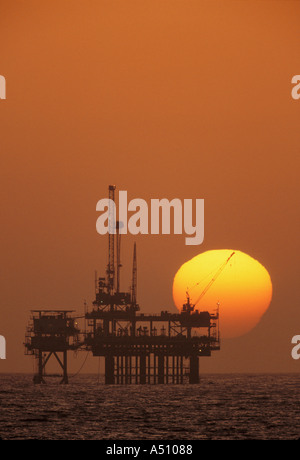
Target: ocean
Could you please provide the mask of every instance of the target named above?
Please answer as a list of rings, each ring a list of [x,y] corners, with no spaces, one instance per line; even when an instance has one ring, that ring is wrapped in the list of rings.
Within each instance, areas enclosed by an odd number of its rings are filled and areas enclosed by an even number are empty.
[[[105,386],[102,379],[95,375],[82,375],[70,380],[70,385],[61,386],[55,378],[49,378],[46,385],[40,386],[32,384],[32,375],[0,375],[0,438],[4,440],[27,440],[31,439],[48,440],[203,440],[281,439],[300,439],[299,427],[300,413],[300,376],[295,374],[253,374],[217,375],[202,375],[200,385],[185,385]]]

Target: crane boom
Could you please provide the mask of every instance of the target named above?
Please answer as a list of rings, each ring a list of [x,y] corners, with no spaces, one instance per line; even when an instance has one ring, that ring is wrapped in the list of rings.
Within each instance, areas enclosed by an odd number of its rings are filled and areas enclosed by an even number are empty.
[[[205,288],[201,293],[194,305],[194,308],[198,303],[203,297],[218,277],[229,262],[231,258],[235,255],[235,252],[232,252],[232,253],[228,258],[220,267],[216,273],[208,284]]]
[[[114,217],[113,210],[109,204],[109,211],[108,209],[109,217],[109,231],[108,235],[109,241],[109,252],[108,256],[107,275],[107,282],[110,294],[112,292],[115,286],[115,234],[116,230],[115,229],[116,223]],[[110,204],[115,201],[115,193],[116,185],[109,185],[109,202]]]

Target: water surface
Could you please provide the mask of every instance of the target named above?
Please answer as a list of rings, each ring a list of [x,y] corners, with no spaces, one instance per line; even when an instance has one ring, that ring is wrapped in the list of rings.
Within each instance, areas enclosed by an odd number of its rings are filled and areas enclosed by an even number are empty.
[[[0,439],[43,439],[58,440],[62,439],[149,440],[233,439],[300,439],[299,427],[300,415],[300,377],[294,374],[250,375],[238,375],[203,375],[199,385],[104,386],[103,379],[89,375],[77,376],[66,386],[59,385],[57,380],[48,378],[47,385],[33,385],[31,375],[0,375]]]

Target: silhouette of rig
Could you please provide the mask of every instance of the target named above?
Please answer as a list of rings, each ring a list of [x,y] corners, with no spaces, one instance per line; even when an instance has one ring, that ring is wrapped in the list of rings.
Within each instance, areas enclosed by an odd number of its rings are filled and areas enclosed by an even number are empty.
[[[78,317],[72,315],[73,311],[65,310],[34,310],[27,330],[25,344],[26,354],[35,356],[37,360],[37,373],[34,377],[34,383],[45,383],[46,366],[52,355],[57,360],[63,371],[61,384],[68,384],[67,359],[68,351],[88,350],[96,357],[103,357],[105,362],[105,384],[182,384],[187,381],[191,384],[199,384],[199,357],[211,356],[211,352],[220,349],[219,326],[219,310],[215,314],[194,309],[196,304],[221,272],[233,254],[227,259],[201,294],[196,303],[191,304],[189,292],[181,313],[171,313],[163,310],[160,315],[139,313],[140,308],[137,302],[137,259],[136,244],[134,244],[132,278],[131,288],[129,292],[120,292],[120,271],[121,265],[120,254],[121,242],[120,223],[109,219],[110,230],[108,236],[108,263],[105,277],[101,278],[96,277],[95,283],[96,297],[91,311],[85,310],[86,330],[81,332],[77,324]],[[109,186],[109,199],[115,201],[115,186]]]

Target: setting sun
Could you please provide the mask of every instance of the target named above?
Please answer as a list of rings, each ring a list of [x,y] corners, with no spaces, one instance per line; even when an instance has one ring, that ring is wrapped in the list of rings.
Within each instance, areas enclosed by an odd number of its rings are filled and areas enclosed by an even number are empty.
[[[259,262],[241,251],[225,250],[212,250],[203,253],[184,263],[175,275],[173,286],[173,298],[176,306],[180,312],[188,294],[192,302],[197,310],[213,312],[219,307],[220,315],[220,325],[221,337],[228,338],[240,336],[250,331],[259,321],[269,306],[272,298],[272,285],[269,273]]]

